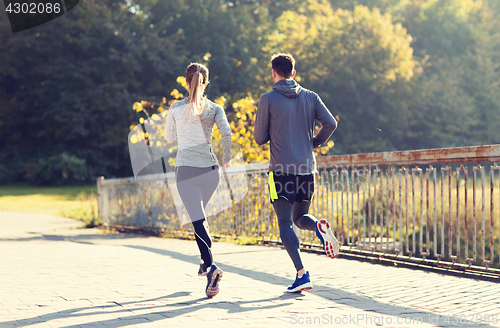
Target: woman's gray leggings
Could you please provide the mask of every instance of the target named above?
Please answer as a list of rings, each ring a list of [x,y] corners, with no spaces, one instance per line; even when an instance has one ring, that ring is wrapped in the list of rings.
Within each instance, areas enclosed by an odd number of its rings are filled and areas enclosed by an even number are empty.
[[[201,168],[184,166],[180,166],[176,168],[176,179],[178,192],[189,215],[194,228],[195,238],[200,251],[201,256],[206,266],[211,266],[213,262],[211,247],[212,243],[207,228],[209,223],[205,223],[206,218],[205,209],[210,199],[214,193],[219,183],[219,175],[218,166],[214,166],[205,168]]]

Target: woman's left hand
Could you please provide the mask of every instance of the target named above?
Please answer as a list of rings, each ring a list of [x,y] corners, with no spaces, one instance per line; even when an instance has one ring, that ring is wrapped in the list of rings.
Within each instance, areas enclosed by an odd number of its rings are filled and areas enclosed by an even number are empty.
[[[231,163],[229,161],[228,163],[224,163],[224,165],[225,169],[229,169],[231,167]]]

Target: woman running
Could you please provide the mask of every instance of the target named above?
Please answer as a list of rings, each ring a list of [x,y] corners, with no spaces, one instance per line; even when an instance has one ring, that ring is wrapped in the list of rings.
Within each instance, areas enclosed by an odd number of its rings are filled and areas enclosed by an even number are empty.
[[[204,95],[205,89],[209,82],[209,73],[207,67],[198,63],[191,63],[186,69],[186,80],[189,92],[189,96],[171,105],[167,118],[165,135],[168,143],[178,138],[178,151],[176,159],[176,181],[178,192],[187,211],[194,228],[195,238],[201,254],[201,262],[198,276],[207,276],[206,296],[211,298],[219,293],[219,282],[224,272],[214,263],[211,251],[212,240],[210,236],[206,219],[205,209],[219,182],[219,164],[212,147],[212,135],[215,123],[220,131],[224,151],[223,158],[223,164],[226,169],[230,167],[231,151],[231,130],[223,108],[211,101]]]

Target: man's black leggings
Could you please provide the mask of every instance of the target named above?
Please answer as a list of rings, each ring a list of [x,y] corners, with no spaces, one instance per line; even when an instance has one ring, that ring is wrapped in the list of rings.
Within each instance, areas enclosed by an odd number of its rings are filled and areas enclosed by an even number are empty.
[[[301,260],[299,249],[299,241],[293,229],[292,221],[298,228],[305,230],[316,231],[316,223],[318,220],[313,216],[308,213],[310,205],[310,201],[304,201],[291,203],[285,199],[280,197],[272,203],[277,216],[281,239],[284,246],[292,260],[297,271],[301,270],[304,267]]]
[[[212,244],[208,229],[208,224],[206,220],[205,208],[216,189],[219,183],[219,172],[217,166],[202,168],[183,166],[176,167],[176,179],[178,192],[188,213],[194,228],[196,241],[200,251],[202,259],[207,266],[212,265],[213,261],[211,250]]]

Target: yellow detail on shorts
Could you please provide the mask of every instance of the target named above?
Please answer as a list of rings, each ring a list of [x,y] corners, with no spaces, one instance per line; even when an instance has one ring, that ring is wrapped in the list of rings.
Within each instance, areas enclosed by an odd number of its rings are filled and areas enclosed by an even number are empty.
[[[278,196],[276,191],[276,187],[275,185],[273,171],[270,171],[269,174],[268,183],[270,192],[270,196],[271,202],[278,199]]]

